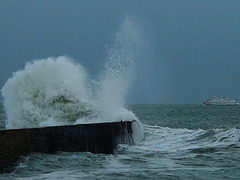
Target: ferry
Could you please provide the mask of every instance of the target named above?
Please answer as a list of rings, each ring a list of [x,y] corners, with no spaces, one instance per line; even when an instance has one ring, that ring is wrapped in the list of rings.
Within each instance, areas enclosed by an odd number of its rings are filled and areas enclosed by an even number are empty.
[[[234,99],[223,97],[213,97],[209,100],[207,100],[204,102],[202,103],[206,105],[210,105],[225,106],[236,106],[240,103],[235,99]]]

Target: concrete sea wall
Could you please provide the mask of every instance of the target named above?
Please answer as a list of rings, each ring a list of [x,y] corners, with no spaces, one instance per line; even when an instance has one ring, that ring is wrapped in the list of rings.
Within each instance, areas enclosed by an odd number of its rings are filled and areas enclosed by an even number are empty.
[[[59,151],[74,152],[83,152],[87,151],[89,152],[96,153],[111,154],[117,146],[119,144],[133,144],[132,131],[132,124],[131,120],[126,122],[114,122],[106,123],[84,124],[75,125],[59,126],[38,128],[22,129],[0,130],[0,173],[7,172],[11,171],[17,164],[19,157],[29,155],[27,154],[37,152],[44,153],[54,153]]]

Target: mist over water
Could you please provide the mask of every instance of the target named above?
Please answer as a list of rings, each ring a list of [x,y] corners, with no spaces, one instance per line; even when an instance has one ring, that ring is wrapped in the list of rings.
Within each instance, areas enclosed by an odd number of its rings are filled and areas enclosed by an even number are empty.
[[[40,59],[26,63],[25,68],[13,74],[13,77],[8,80],[2,89],[2,94],[4,98],[4,104],[7,115],[6,128],[10,129],[15,128],[30,128],[42,126],[48,126],[96,122],[137,120],[135,114],[125,108],[125,99],[134,78],[133,68],[136,48],[140,37],[140,35],[130,18],[126,18],[122,23],[120,27],[120,31],[116,34],[114,43],[107,47],[107,56],[105,60],[104,68],[99,76],[99,80],[91,80],[83,66],[67,56],[62,56],[55,58]],[[134,127],[138,127],[138,131],[142,131],[141,123],[138,121]]]

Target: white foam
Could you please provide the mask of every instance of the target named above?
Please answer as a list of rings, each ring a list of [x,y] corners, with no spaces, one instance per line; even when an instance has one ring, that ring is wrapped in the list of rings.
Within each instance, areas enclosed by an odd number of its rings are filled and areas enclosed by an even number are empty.
[[[2,93],[4,98],[4,102],[7,112],[7,117],[6,128],[19,128],[38,127],[45,122],[50,122],[58,125],[70,123],[77,117],[79,113],[89,110],[90,112],[92,104],[90,92],[87,87],[87,76],[83,67],[79,64],[72,63],[72,60],[67,57],[61,57],[57,58],[49,58],[45,60],[36,60],[30,63],[27,63],[24,70],[19,71],[14,74],[12,78],[8,80],[2,90]]]
[[[104,69],[100,75],[98,80],[93,84],[84,68],[80,64],[75,62],[70,57],[62,56],[55,58],[41,59],[26,63],[25,68],[15,73],[6,83],[2,89],[2,94],[4,98],[4,104],[7,114],[6,129],[21,128],[30,128],[44,126],[48,126],[72,124],[99,122],[124,121],[135,120],[134,126],[136,139],[141,139],[143,132],[142,124],[133,113],[125,108],[125,99],[133,80],[134,50],[139,40],[139,36],[135,27],[130,19],[126,19],[123,23],[120,30],[115,37],[115,43],[108,47],[108,56],[106,57]]]
[[[135,147],[130,150],[137,151],[146,151],[150,152],[157,151],[171,153],[179,152],[183,151],[202,150],[223,148],[227,148],[233,146],[240,147],[240,141],[239,143],[240,135],[240,130],[235,128],[224,130],[226,129],[218,129],[206,130],[200,129],[196,130],[182,129],[176,129],[164,127],[156,126],[144,125],[145,135],[145,140],[137,146],[133,146]]]

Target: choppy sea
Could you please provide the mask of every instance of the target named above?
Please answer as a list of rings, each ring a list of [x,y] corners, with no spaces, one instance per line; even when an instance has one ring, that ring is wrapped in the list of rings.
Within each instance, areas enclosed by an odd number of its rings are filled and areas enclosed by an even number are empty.
[[[199,105],[128,105],[127,108],[133,112],[144,125],[144,140],[134,145],[119,145],[114,154],[110,155],[98,154],[75,152],[77,153],[60,152],[56,154],[42,154],[38,153],[30,155],[21,159],[16,169],[10,173],[0,174],[0,179],[18,179],[27,180],[34,179],[38,180],[49,179],[134,179],[203,179],[240,179],[240,107],[219,107]],[[1,129],[4,129],[5,115],[1,104],[0,109],[0,123]]]

